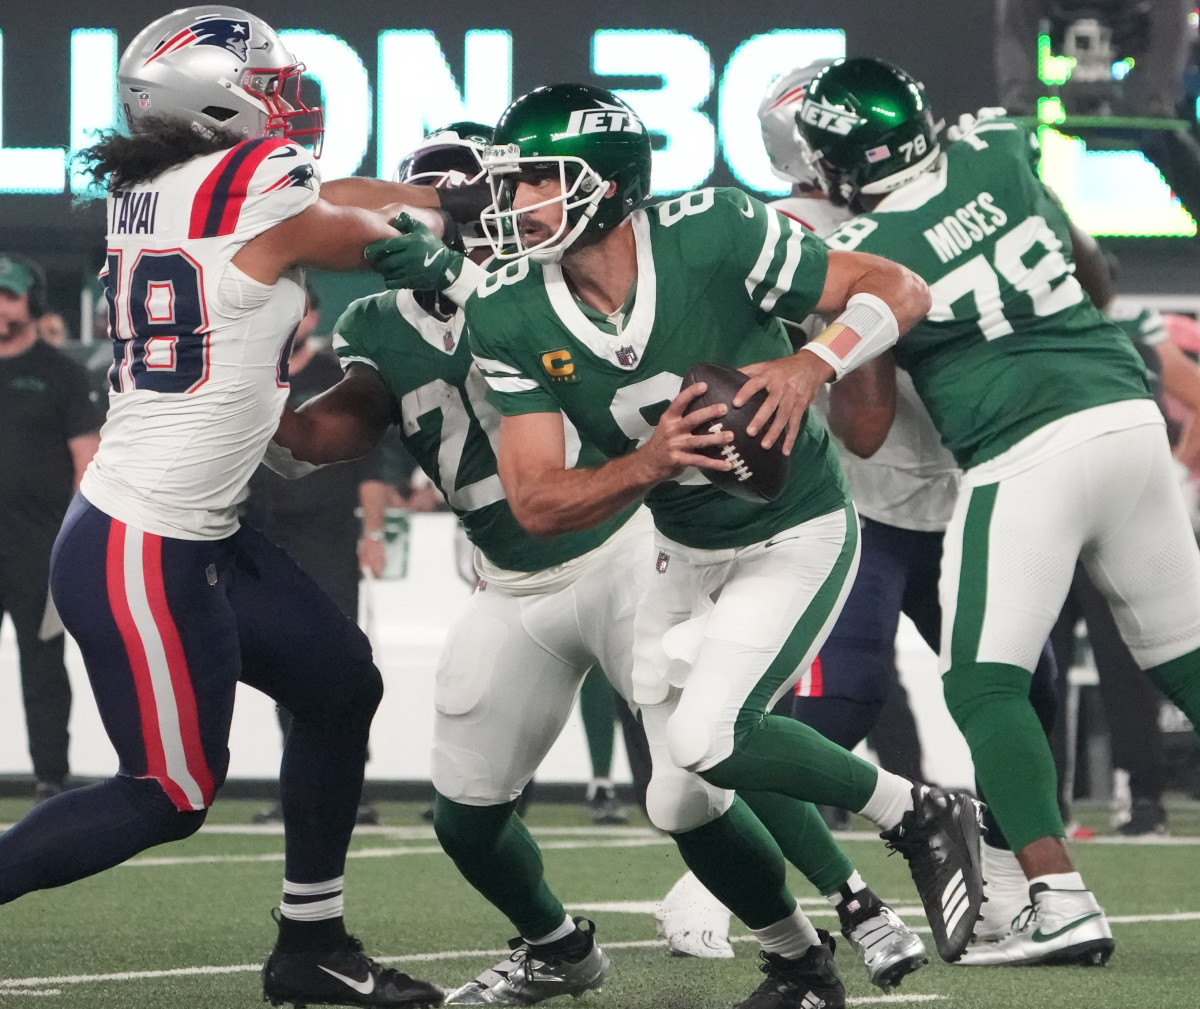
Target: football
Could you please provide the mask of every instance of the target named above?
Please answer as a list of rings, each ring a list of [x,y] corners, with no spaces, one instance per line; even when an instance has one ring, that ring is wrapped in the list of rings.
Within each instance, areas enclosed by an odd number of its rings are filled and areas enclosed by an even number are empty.
[[[780,495],[787,481],[790,458],[781,453],[782,438],[768,450],[761,446],[762,432],[752,438],[745,430],[766,398],[766,390],[760,390],[738,409],[733,406],[733,399],[748,377],[738,370],[712,363],[697,363],[686,370],[681,389],[702,381],[707,384],[707,391],[692,401],[689,412],[720,403],[727,404],[727,414],[698,429],[694,433],[710,433],[723,428],[734,433],[734,441],[722,446],[711,446],[697,451],[714,459],[727,458],[734,466],[728,471],[703,469],[699,470],[711,483],[734,496],[758,503],[771,502]]]

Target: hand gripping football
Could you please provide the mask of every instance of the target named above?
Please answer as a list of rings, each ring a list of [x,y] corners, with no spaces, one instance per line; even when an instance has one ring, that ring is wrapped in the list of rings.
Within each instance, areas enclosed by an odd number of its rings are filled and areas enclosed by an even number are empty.
[[[734,465],[730,471],[703,469],[699,470],[711,483],[734,496],[758,503],[770,502],[779,496],[788,480],[789,457],[782,454],[782,437],[769,450],[762,447],[763,430],[753,437],[747,434],[747,427],[766,398],[766,390],[760,390],[738,409],[733,406],[733,399],[748,377],[740,371],[713,363],[697,363],[690,367],[683,378],[682,389],[701,381],[707,384],[707,391],[692,401],[689,412],[720,403],[726,404],[728,408],[726,415],[696,429],[696,433],[710,433],[720,429],[733,431],[734,440],[728,444],[698,449],[699,453],[717,459],[726,458]]]

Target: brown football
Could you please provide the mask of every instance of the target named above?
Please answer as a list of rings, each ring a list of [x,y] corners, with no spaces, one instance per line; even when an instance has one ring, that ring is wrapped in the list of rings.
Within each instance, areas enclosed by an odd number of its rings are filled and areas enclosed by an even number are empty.
[[[769,450],[761,446],[762,432],[752,438],[745,430],[766,398],[766,390],[760,390],[738,409],[733,406],[733,399],[748,377],[738,370],[714,363],[697,363],[690,367],[683,378],[682,389],[701,381],[707,384],[707,391],[692,402],[689,412],[720,403],[727,404],[727,414],[698,429],[695,433],[708,433],[721,429],[733,431],[734,441],[722,446],[712,446],[698,451],[713,458],[725,458],[734,464],[730,471],[703,469],[699,470],[711,483],[734,496],[758,503],[770,502],[779,496],[787,482],[790,459],[781,452],[782,438]]]

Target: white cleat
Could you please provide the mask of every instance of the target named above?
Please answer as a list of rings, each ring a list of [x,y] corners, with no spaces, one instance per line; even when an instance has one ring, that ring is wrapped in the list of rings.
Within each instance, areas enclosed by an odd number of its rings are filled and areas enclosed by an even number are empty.
[[[981,869],[984,880],[984,892],[985,900],[975,932],[975,941],[993,943],[1004,939],[1012,933],[1012,923],[1029,904],[1029,883],[1013,852],[992,847],[984,841],[981,845]]]
[[[1031,888],[1031,905],[1014,921],[1012,933],[1001,941],[970,947],[958,962],[967,966],[1028,966],[1074,964],[1089,966],[1103,966],[1114,951],[1114,940],[1103,911],[1090,891],[1052,889],[1038,886]]]
[[[703,958],[732,958],[734,953],[729,941],[730,913],[689,870],[672,888],[656,908],[655,914],[659,936],[666,937],[670,955]]]

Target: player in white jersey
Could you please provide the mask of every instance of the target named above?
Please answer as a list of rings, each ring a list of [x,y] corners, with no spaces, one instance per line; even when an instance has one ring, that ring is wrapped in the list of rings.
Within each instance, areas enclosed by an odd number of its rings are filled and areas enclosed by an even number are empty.
[[[251,529],[239,528],[235,509],[275,427],[287,393],[289,344],[304,310],[303,266],[356,269],[368,242],[394,233],[379,210],[401,201],[437,206],[433,189],[351,179],[322,188],[315,164],[322,131],[320,112],[299,100],[300,65],[264,21],[238,8],[210,6],[177,11],[153,22],[134,39],[120,61],[116,83],[131,135],[109,134],[88,151],[96,180],[108,189],[108,251],[104,277],[114,351],[108,419],[98,453],[60,530],[52,561],[51,587],[64,623],[80,646],[104,725],[121,761],[116,776],[45,802],[0,838],[0,903],[97,873],[153,846],[197,831],[228,769],[228,728],[237,681],[258,687],[295,715],[280,769],[286,852],[278,941],[262,975],[268,1001],[393,1007],[441,1003],[439,988],[375,963],[344,929],[342,888],[344,863],[361,789],[369,727],[383,687],[365,636],[284,554]],[[312,139],[313,154],[295,141]]]

